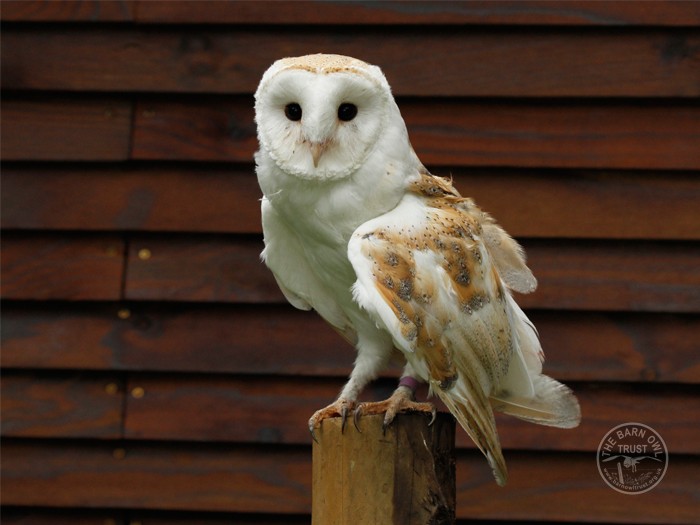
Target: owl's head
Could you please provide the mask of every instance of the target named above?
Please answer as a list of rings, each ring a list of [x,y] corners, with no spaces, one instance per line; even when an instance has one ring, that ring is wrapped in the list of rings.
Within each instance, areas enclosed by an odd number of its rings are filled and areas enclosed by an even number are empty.
[[[382,131],[386,125],[391,107],[395,107],[389,86],[380,69],[354,58],[336,55],[318,54],[277,60],[264,74],[255,95],[255,110],[260,146],[284,172],[303,179],[316,180],[335,180],[348,177],[360,167],[375,146]]]

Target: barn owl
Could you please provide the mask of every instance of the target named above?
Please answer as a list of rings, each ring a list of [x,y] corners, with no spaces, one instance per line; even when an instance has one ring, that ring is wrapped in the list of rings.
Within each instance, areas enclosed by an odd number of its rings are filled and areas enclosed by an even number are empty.
[[[260,147],[255,156],[258,181],[264,195],[261,205],[265,247],[261,255],[288,301],[298,309],[313,309],[358,350],[353,370],[335,402],[313,414],[308,424],[312,434],[324,418],[353,415],[356,426],[362,414],[383,413],[385,429],[400,412],[417,411],[434,414],[433,404],[415,401],[415,390],[419,382],[428,382],[430,393],[439,397],[486,457],[500,486],[506,482],[507,472],[495,424],[494,409],[534,423],[565,428],[577,427],[581,416],[578,402],[569,388],[542,373],[543,354],[535,328],[513,299],[511,291],[530,293],[538,283],[526,265],[523,250],[495,221],[469,198],[462,197],[449,180],[429,174],[411,147],[406,127],[381,68],[348,56],[319,54],[278,60],[264,73],[255,95],[255,116]],[[396,349],[406,362],[398,387],[387,401],[358,404],[358,394],[381,372]]]

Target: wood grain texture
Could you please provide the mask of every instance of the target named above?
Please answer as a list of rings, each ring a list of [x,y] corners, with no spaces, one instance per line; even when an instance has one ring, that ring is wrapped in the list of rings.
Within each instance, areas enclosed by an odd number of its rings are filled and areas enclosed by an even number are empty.
[[[96,510],[68,509],[36,509],[3,507],[3,522],[12,525],[125,525],[129,523],[126,517],[126,513],[122,511]]]
[[[122,22],[133,21],[135,17],[136,0],[112,0],[108,1],[88,0],[3,0],[2,9],[0,13],[0,19],[7,22]]]
[[[310,525],[311,519],[309,515],[262,514],[210,512],[139,510],[120,511],[110,510],[87,510],[76,508],[56,509],[3,507],[3,522],[12,525],[174,525],[230,525],[234,523],[238,525]]]
[[[87,98],[75,99],[58,98],[22,99],[3,97],[1,108],[3,135],[1,153],[3,160],[56,160],[60,161],[73,160],[126,160],[129,155],[131,128],[131,105],[129,101],[110,98],[98,99]]]
[[[12,437],[37,438],[106,438],[117,439],[122,436],[122,413],[124,389],[121,379],[115,376],[98,377],[70,376],[49,376],[30,373],[6,373],[2,377],[2,435]]]
[[[420,158],[427,166],[442,165],[596,168],[695,169],[700,165],[700,152],[695,146],[700,136],[700,107],[662,106],[652,104],[634,105],[612,105],[549,103],[538,106],[521,104],[452,102],[435,108],[415,100],[401,105],[412,142]]]
[[[700,33],[697,28],[688,29],[632,31],[608,30],[582,31],[484,27],[480,28],[421,27],[418,39],[413,28],[364,27],[360,33],[353,26],[305,31],[291,26],[255,29],[210,27],[206,32],[187,28],[151,30],[120,27],[80,27],[68,32],[48,27],[7,29],[3,34],[2,69],[3,87],[13,89],[88,91],[112,91],[116,85],[121,91],[242,94],[253,93],[263,72],[275,59],[331,49],[336,53],[357,57],[382,67],[395,93],[402,96],[497,97],[695,97],[700,96],[700,74],[696,65],[700,55]]]
[[[9,368],[120,370],[149,370],[153,371],[252,374],[347,375],[354,350],[315,314],[295,310],[290,306],[221,305],[203,308],[199,305],[161,305],[151,306],[147,303],[125,305],[107,304],[62,305],[58,306],[8,305],[2,310],[2,366]]]
[[[540,282],[538,290],[534,294],[518,296],[518,301],[527,308],[550,308],[623,311],[700,312],[700,279],[694,271],[700,263],[700,246],[694,243],[575,242],[527,240],[524,244],[529,258],[529,265]],[[258,237],[229,237],[219,236],[197,237],[178,236],[167,239],[160,237],[134,239],[130,244],[128,273],[125,293],[127,299],[169,300],[275,303],[284,301],[272,275],[258,259],[263,246]],[[140,250],[149,250],[148,258],[140,259]]]
[[[132,304],[128,305],[87,303],[44,305],[6,303],[2,311],[2,366],[6,369],[85,369],[99,371],[117,370],[227,374],[318,376],[344,377],[348,375],[355,355],[353,349],[315,313],[295,310],[291,306]],[[538,328],[546,356],[545,371],[555,377],[569,381],[605,381],[700,384],[700,357],[696,350],[695,335],[700,329],[700,318],[696,315],[548,311],[534,310],[527,313]],[[392,366],[385,375],[396,378],[400,370]]]
[[[524,452],[513,452],[506,455],[509,469],[509,481],[505,491],[493,486],[490,473],[469,454],[458,454],[457,471],[457,488],[458,516],[474,519],[553,521],[604,521],[610,523],[694,523],[698,503],[695,499],[696,489],[700,480],[700,474],[693,465],[698,461],[696,456],[677,456],[676,467],[669,469],[662,483],[654,489],[653,497],[644,501],[637,499],[632,506],[627,495],[610,490],[601,480],[596,468],[594,456],[589,453],[554,455],[537,455]]]
[[[6,368],[114,370],[282,375],[343,377],[349,374],[355,351],[314,313],[297,311],[290,306],[244,305],[166,305],[132,304],[127,307],[111,304],[82,304],[34,305],[7,303],[2,310],[2,366]],[[546,355],[545,370],[553,376],[570,381],[603,381],[681,383],[700,384],[700,357],[696,351],[695,335],[700,328],[700,318],[694,315],[576,312],[535,310],[528,313],[538,329]],[[397,368],[391,368],[386,374],[396,378]]]
[[[168,379],[134,376],[128,384],[124,437],[136,440],[304,444],[308,444],[310,438],[306,421],[315,410],[331,401],[342,387],[343,380],[271,378],[250,379],[181,377]],[[687,388],[647,387],[646,391],[637,386],[574,385],[585,416],[580,427],[570,431],[541,427],[504,416],[498,416],[498,426],[504,448],[526,450],[574,450],[594,452],[605,432],[623,420],[643,420],[661,433],[671,453],[700,453],[696,417],[700,410],[699,399]],[[8,375],[3,382],[3,435],[13,437],[71,438],[117,438],[121,436],[120,415],[124,389],[115,378],[83,378],[65,375],[51,377],[25,373]],[[368,389],[363,400],[384,400],[394,388],[395,380],[385,380]],[[474,448],[474,444],[460,430],[457,441],[460,448]],[[423,388],[420,399],[427,394]],[[360,428],[366,425],[361,419]]]
[[[0,358],[3,369],[29,369],[56,370],[75,369],[99,371],[118,369],[128,344],[123,337],[119,337],[122,320],[117,316],[120,309],[119,305],[110,303],[15,303],[7,301],[1,314],[3,330],[0,334],[3,349]]]
[[[693,349],[700,319],[693,315],[677,315],[658,313],[639,314],[631,313],[573,312],[559,311],[528,311],[530,317],[538,329],[546,357],[545,371],[555,377],[566,380],[659,382],[666,383],[700,383],[700,358]]]
[[[309,448],[289,447],[272,450],[247,446],[202,446],[130,443],[125,447],[119,443],[38,443],[11,441],[4,443],[2,499],[6,505],[75,506],[86,500],[99,507],[174,510],[204,510],[234,512],[270,512],[270,500],[275,499],[274,512],[307,514],[311,507],[310,495],[311,469]],[[533,453],[513,452],[507,455],[510,476],[508,488],[504,490],[495,485],[488,467],[481,454],[475,451],[464,451],[457,456],[457,518],[515,520],[606,521],[612,523],[694,523],[696,515],[695,487],[700,483],[700,463],[696,456],[679,455],[660,485],[654,489],[653,498],[638,499],[632,507],[627,497],[609,489],[601,480],[590,453]],[[533,498],[532,493],[540,494],[542,498]]]
[[[210,166],[134,168],[122,166],[74,167],[24,167],[15,165],[4,169],[2,175],[2,227],[12,229],[72,230],[115,230],[244,233],[260,232],[260,191],[251,166]]]
[[[130,242],[128,257],[128,271],[125,288],[125,298],[131,300],[171,300],[209,302],[275,303],[282,301],[283,297],[270,273],[260,259],[262,244],[259,237],[242,237],[205,236],[185,238],[141,237]]]
[[[143,509],[251,512],[306,513],[310,512],[310,449],[291,448],[263,449],[258,447],[169,445],[160,443],[86,442],[51,442],[43,444],[30,441],[6,441],[4,445],[2,498],[5,505],[68,507],[84,505],[87,500],[94,507],[122,509],[134,508]]]
[[[363,433],[346,432],[340,418],[325,419],[318,430],[318,441],[313,443],[312,478],[312,525],[341,525],[399,523],[407,525],[455,524],[455,454],[454,443],[455,421],[450,415],[440,414],[432,425],[428,425],[428,419],[422,415],[414,414],[397,418],[391,427],[383,429],[383,415],[368,415],[363,422]]]
[[[700,263],[700,245],[693,244],[609,242],[605,243],[585,242],[563,243],[536,241],[525,241],[524,245],[528,255],[528,264],[540,283],[535,293],[528,295],[518,295],[518,302],[525,307],[537,307],[570,309],[676,312],[700,312],[700,277],[693,271]]]
[[[131,154],[132,158],[139,160],[178,160],[244,162],[249,163],[258,146],[253,114],[253,97],[245,97],[174,102],[149,101],[137,103],[134,121],[134,134]]]
[[[138,4],[138,21],[144,23],[173,23],[318,24],[354,25],[359,24],[437,24],[444,25],[483,24],[595,26],[618,26],[651,25],[690,26],[700,24],[700,16],[690,2],[668,1],[661,5],[654,1],[630,2],[565,0],[554,3],[536,0],[491,2],[485,1],[454,2],[450,1],[413,1],[409,2],[381,1],[354,3],[295,1],[199,1],[180,1],[171,7],[157,2],[141,0]]]
[[[213,378],[181,377],[174,379],[135,376],[130,381],[128,391],[138,388],[140,397],[129,396],[127,400],[125,431],[127,438],[170,441],[225,442],[307,444],[310,439],[307,421],[314,412],[333,401],[343,386],[344,379],[327,380],[316,378]],[[508,449],[525,450],[596,451],[602,436],[621,421],[643,421],[660,432],[670,450],[676,453],[700,454],[700,431],[695,423],[700,410],[700,399],[687,388],[640,387],[636,385],[619,386],[602,384],[571,384],[581,404],[583,416],[581,426],[573,431],[539,426],[506,416],[497,416],[502,445]],[[368,388],[362,396],[362,400],[379,401],[388,398],[396,386],[396,379],[385,379]],[[457,443],[460,448],[474,448],[474,444],[462,430],[458,428]],[[422,388],[419,394],[420,399],[427,398],[427,388]],[[433,399],[443,412],[448,412],[442,404]],[[353,428],[347,428],[348,434],[357,431]],[[359,425],[362,430],[365,425],[361,419]]]
[[[591,239],[600,238],[623,239],[696,240],[700,231],[700,225],[694,203],[700,200],[700,181],[695,173],[691,172],[540,170],[454,169],[439,167],[432,171],[439,176],[454,176],[454,183],[461,193],[472,197],[482,209],[488,211],[510,233],[516,237],[525,238],[553,237]]]
[[[435,171],[435,166],[509,167],[625,169],[699,169],[700,151],[696,146],[700,137],[700,108],[693,105],[619,104],[598,105],[554,102],[535,105],[514,102],[483,102],[405,99],[398,102],[407,125],[412,144],[423,163]],[[187,103],[156,102],[137,106],[132,157],[143,160],[250,161],[257,146],[253,116],[253,102],[248,96]]]
[[[34,234],[4,233],[2,239],[2,275],[3,279],[2,294],[3,299],[20,299],[43,300],[59,299],[70,300],[120,300],[124,263],[124,243],[122,238],[116,234],[71,236],[46,235],[42,233]]]
[[[198,165],[181,167],[168,164],[134,168],[115,165],[27,166],[17,163],[4,167],[2,174],[2,227],[10,229],[76,230],[115,230],[180,232],[261,233],[259,201],[261,195],[252,165]],[[474,169],[438,167],[434,174],[453,177],[455,186],[465,195],[472,196],[481,207],[491,213],[508,232],[517,237],[548,238],[700,240],[700,225],[695,208],[700,198],[700,180],[693,172],[526,170]]]

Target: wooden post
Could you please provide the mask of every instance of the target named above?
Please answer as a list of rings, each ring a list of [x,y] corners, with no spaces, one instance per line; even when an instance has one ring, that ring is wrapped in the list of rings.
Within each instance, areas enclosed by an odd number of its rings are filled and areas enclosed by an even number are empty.
[[[383,435],[382,429],[383,415],[363,416],[359,423],[361,433],[349,421],[341,434],[341,418],[325,419],[317,431],[318,441],[313,448],[312,525],[453,525],[455,521],[455,422],[451,415],[440,413],[432,426],[428,426],[429,418],[422,414],[400,414]]]

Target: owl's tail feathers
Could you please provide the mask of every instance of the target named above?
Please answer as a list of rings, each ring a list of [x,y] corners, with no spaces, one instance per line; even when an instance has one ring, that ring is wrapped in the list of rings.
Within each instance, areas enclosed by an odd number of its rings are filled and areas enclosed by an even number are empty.
[[[499,486],[505,486],[507,479],[507,468],[496,429],[494,416],[491,408],[486,400],[473,400],[466,396],[460,395],[458,388],[453,388],[448,391],[442,390],[436,382],[432,385],[432,391],[437,394],[465,431],[485,456],[493,472],[494,478]]]
[[[537,424],[562,428],[573,428],[579,425],[581,417],[580,407],[577,399],[571,390],[565,385],[548,376],[540,374],[533,378],[534,396],[528,398],[510,395],[503,393],[490,396],[491,406],[498,411]]]

